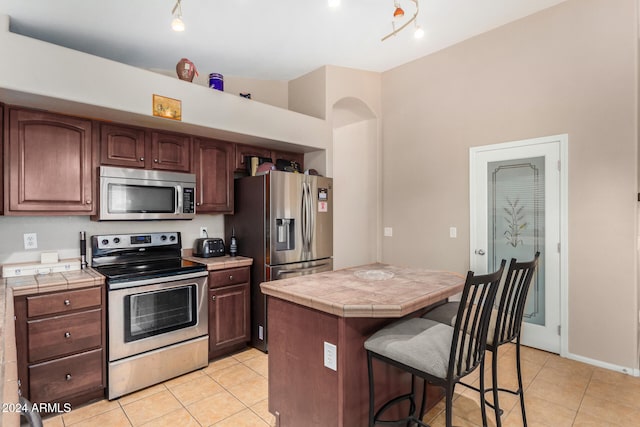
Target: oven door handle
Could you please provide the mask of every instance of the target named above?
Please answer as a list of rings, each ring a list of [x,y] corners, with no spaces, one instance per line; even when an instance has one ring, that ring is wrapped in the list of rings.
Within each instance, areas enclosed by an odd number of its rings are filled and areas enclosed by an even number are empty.
[[[148,279],[138,280],[127,282],[128,281],[117,283],[108,283],[109,290],[116,290],[141,286],[146,285],[150,285],[163,283],[170,283],[176,281],[187,279],[193,279],[208,276],[208,271],[204,270],[190,273],[186,273],[175,276],[169,276],[157,277]]]

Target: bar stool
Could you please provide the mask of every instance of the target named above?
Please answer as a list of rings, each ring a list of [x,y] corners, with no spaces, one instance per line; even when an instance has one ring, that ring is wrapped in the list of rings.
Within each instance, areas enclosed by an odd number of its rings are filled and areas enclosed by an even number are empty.
[[[521,349],[520,338],[524,309],[528,293],[538,262],[540,252],[536,252],[533,260],[526,262],[518,262],[514,259],[511,260],[498,301],[498,308],[492,310],[487,340],[486,350],[492,352],[492,388],[485,391],[461,382],[465,386],[475,390],[482,394],[489,391],[493,392],[493,405],[489,404],[494,410],[496,421],[496,427],[501,427],[501,423],[498,390],[519,396],[524,427],[527,427],[521,368]],[[516,357],[518,389],[514,390],[497,387],[497,371],[498,348],[504,344],[515,341],[516,347]],[[449,302],[435,308],[424,315],[424,318],[450,325],[455,323],[459,302]],[[484,371],[484,358],[481,363],[482,374]],[[481,389],[485,390],[483,383]]]
[[[421,421],[426,401],[426,383],[444,387],[446,403],[446,427],[452,427],[452,404],[455,385],[480,365],[484,357],[490,316],[506,261],[503,260],[498,271],[485,275],[475,275],[470,270],[467,275],[455,322],[453,326],[422,318],[403,319],[379,330],[366,340],[364,345],[367,352],[369,383],[369,427],[379,424],[396,424],[413,422],[420,426],[429,427]],[[374,380],[373,375],[373,359],[379,360],[411,374],[411,391],[407,394],[400,395],[383,404],[379,410],[375,412]],[[403,401],[409,401],[409,413],[406,418],[389,421],[379,419],[387,410]],[[424,378],[424,384],[420,411],[416,413],[415,377]],[[480,394],[483,425],[487,426],[484,400],[484,392]],[[481,375],[480,389],[484,391],[484,376]]]

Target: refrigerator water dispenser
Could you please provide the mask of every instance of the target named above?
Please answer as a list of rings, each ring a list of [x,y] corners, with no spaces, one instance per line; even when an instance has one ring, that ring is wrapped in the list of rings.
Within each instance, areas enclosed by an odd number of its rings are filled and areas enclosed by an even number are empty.
[[[279,251],[287,250],[291,250],[295,249],[295,218],[277,218],[276,221],[277,234],[276,239],[276,250]]]

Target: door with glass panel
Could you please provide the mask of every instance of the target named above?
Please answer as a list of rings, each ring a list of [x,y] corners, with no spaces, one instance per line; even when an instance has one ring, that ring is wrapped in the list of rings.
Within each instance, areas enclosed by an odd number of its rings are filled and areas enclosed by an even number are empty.
[[[561,241],[562,209],[561,152],[567,136],[555,136],[475,148],[470,149],[470,170],[471,210],[470,261],[471,269],[478,272],[496,271],[501,260],[515,258],[522,261],[532,260],[536,251],[541,252],[537,273],[532,282],[525,309],[522,344],[560,354],[561,344]]]

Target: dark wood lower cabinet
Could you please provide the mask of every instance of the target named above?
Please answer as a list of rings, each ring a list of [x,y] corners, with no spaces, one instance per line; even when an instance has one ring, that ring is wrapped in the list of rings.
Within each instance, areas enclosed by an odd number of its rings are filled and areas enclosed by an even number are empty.
[[[237,268],[210,272],[209,279],[209,359],[224,355],[246,346],[250,338],[250,298],[249,267]]]
[[[63,400],[67,397],[91,390],[104,390],[102,378],[102,371],[103,349],[98,349],[29,366],[29,381],[31,402],[55,402]]]
[[[65,404],[75,406],[95,399],[104,398],[106,383],[106,318],[104,301],[106,296],[105,286],[90,286],[90,287],[64,291],[18,296],[14,298],[16,337],[19,387],[22,394],[34,404],[52,404],[47,407],[63,409]]]

